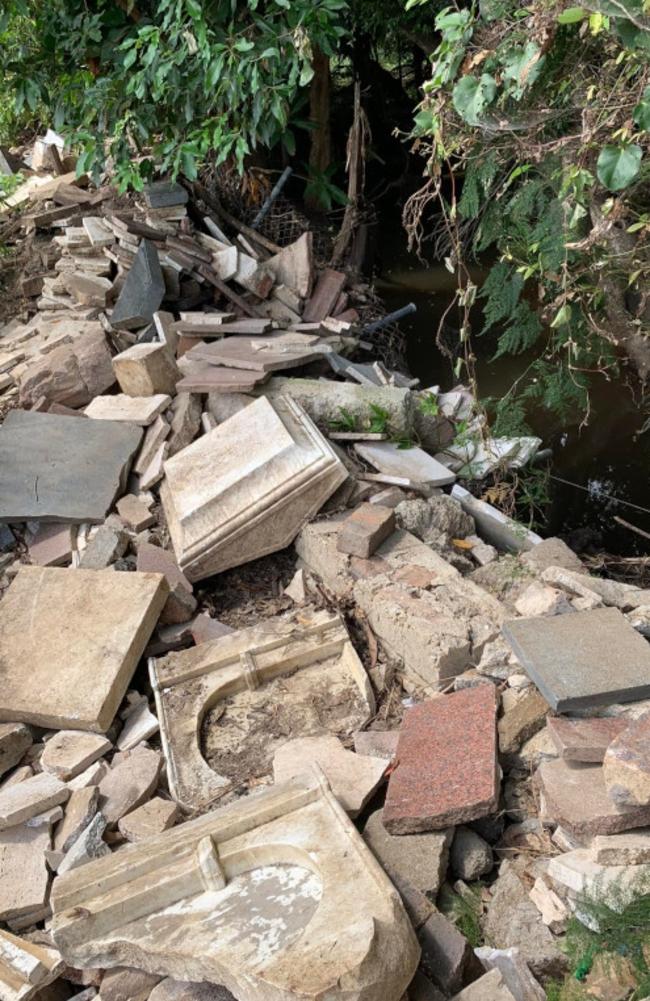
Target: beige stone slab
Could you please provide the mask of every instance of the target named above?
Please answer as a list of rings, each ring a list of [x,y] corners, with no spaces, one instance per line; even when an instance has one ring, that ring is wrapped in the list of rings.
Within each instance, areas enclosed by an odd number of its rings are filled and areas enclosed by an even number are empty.
[[[577,849],[571,852],[552,858],[548,864],[548,875],[556,884],[575,894],[582,894],[596,898],[618,912],[622,911],[636,896],[647,893],[650,886],[650,865],[618,866],[604,866],[594,862],[588,849]]]
[[[161,487],[161,497],[178,563],[190,580],[194,581],[286,547],[295,537],[303,523],[313,516],[347,476],[345,468],[330,446],[301,407],[289,398],[270,401],[260,398],[165,462],[165,479]]]
[[[110,769],[99,784],[99,805],[101,812],[109,824],[116,824],[124,816],[141,805],[155,790],[163,761],[159,753],[145,747],[137,747],[132,750],[121,752],[115,755]]]
[[[273,754],[287,738],[327,732],[347,737],[374,714],[374,698],[367,674],[355,652],[340,616],[307,609],[289,616],[260,623],[153,661],[150,669],[165,756],[170,790],[175,799],[188,808],[202,807],[238,787],[264,779],[271,781]]]
[[[0,931],[0,993],[3,1001],[29,1001],[37,992],[51,983],[63,972],[64,964],[56,950],[20,938],[6,931]]]
[[[66,785],[53,775],[39,773],[15,785],[0,791],[0,831],[21,824],[59,804],[65,802],[69,797],[70,793]]]
[[[136,474],[142,475],[147,469],[162,445],[170,434],[170,426],[164,418],[159,416],[155,420],[147,429],[144,436],[141,448],[134,463],[133,470]]]
[[[45,727],[100,731],[108,729],[166,600],[168,589],[161,574],[52,568],[22,567],[0,603],[0,661],[4,671],[3,684],[0,690],[0,720],[17,720]]]
[[[126,846],[110,857],[92,862],[54,881],[52,935],[65,960],[75,967],[112,967],[124,965],[182,980],[222,983],[242,1001],[367,1001],[371,998],[398,1001],[415,973],[420,950],[397,892],[365,845],[323,778],[271,787],[136,845]]]
[[[594,837],[590,846],[590,856],[594,862],[606,866],[613,865],[617,866],[650,864],[650,829],[646,830],[638,830],[630,833],[613,835],[608,836],[604,835]]]
[[[54,836],[54,849],[63,852],[67,852],[84,828],[86,828],[97,812],[99,792],[97,785],[92,785],[73,791],[65,807],[65,815],[57,827]]]
[[[316,763],[326,776],[334,794],[348,814],[353,818],[358,815],[383,780],[387,766],[384,760],[359,754],[346,750],[340,740],[330,734],[314,737],[304,737],[288,741],[276,751],[273,762],[274,778],[276,782],[283,782],[310,772]]]
[[[119,832],[130,842],[142,842],[173,827],[180,814],[177,804],[159,797],[155,797],[119,820],[118,825]]]
[[[148,426],[167,408],[171,401],[171,397],[166,394],[159,394],[144,396],[130,396],[123,393],[110,396],[97,396],[85,409],[86,416],[96,419],[135,423],[142,426]]]
[[[71,730],[61,730],[46,742],[40,761],[42,769],[64,781],[74,778],[111,749],[112,745],[108,739],[100,735]]]
[[[37,828],[21,825],[0,832],[0,921],[10,921],[23,915],[40,910],[45,906],[48,896],[49,876],[45,861],[44,852],[51,847],[50,827],[42,826]]]
[[[32,744],[32,734],[28,727],[21,723],[1,723],[0,728],[0,776],[4,775],[7,771],[17,765],[25,753]]]

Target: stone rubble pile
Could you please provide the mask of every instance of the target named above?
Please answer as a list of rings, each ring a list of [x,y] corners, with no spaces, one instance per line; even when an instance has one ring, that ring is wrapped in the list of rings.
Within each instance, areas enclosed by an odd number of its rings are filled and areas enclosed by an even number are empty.
[[[314,267],[309,233],[286,248],[204,210],[179,185],[156,183],[126,213],[109,188],[93,191],[64,176],[38,187],[39,206],[22,216],[25,228],[57,235],[47,244],[46,271],[25,280],[37,312],[0,330],[4,420],[0,430],[0,992],[1,1001],[227,1001],[536,1001],[569,969],[562,938],[586,894],[598,894],[617,909],[648,890],[650,852],[650,591],[592,577],[560,539],[542,540],[457,484],[445,451],[467,409],[467,393],[422,391],[382,365],[354,361],[365,339],[345,273]],[[222,622],[213,597],[214,579],[282,550],[290,565],[272,610]],[[595,999],[612,997],[608,974],[595,964],[586,982]],[[470,944],[457,904],[473,913],[483,945]]]

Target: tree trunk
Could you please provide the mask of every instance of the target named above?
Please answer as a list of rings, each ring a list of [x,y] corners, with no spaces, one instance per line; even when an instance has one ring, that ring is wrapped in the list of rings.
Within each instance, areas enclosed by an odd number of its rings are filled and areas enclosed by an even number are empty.
[[[311,174],[323,174],[331,164],[330,99],[330,59],[320,48],[316,47],[314,51],[313,60],[314,75],[312,79],[310,93],[310,121],[315,125],[311,133],[311,146],[309,160]],[[305,201],[308,207],[315,210],[321,210],[323,206],[316,197],[306,196]]]

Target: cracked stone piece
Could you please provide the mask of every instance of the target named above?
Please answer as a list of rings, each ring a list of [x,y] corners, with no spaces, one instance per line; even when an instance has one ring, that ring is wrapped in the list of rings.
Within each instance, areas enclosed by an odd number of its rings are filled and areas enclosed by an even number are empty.
[[[519,876],[510,861],[504,861],[501,865],[499,876],[491,888],[492,896],[488,904],[483,926],[484,934],[494,947],[500,949],[516,948],[536,978],[562,977],[567,968],[567,960],[549,929],[543,922],[537,908],[528,896],[528,887]]]
[[[143,439],[141,448],[133,466],[133,471],[140,476],[146,472],[168,437],[170,433],[170,426],[165,418],[158,416],[154,421],[147,429]]]
[[[614,834],[650,825],[650,806],[622,807],[616,805],[609,797],[601,766],[574,764],[559,759],[543,762],[535,775],[544,796],[544,815],[559,824],[575,837],[581,839],[600,834]]]
[[[185,981],[178,981],[171,978],[166,978],[157,985],[149,996],[149,1001],[237,1001],[226,987],[208,983],[196,983]]]
[[[190,580],[195,581],[283,548],[293,540],[304,522],[313,516],[347,477],[345,467],[301,407],[289,398],[279,398],[273,402],[261,397],[165,462],[165,478],[161,487],[161,497],[178,563]]]
[[[68,782],[69,788],[73,791],[86,788],[90,786],[97,786],[101,780],[108,772],[108,766],[105,760],[101,760],[96,762],[73,779]]]
[[[364,503],[344,520],[338,538],[338,551],[365,558],[370,557],[387,537],[395,530],[395,511],[377,504]]]
[[[55,830],[53,846],[56,851],[67,852],[83,830],[91,821],[97,812],[99,792],[97,785],[92,785],[78,790],[74,790],[66,804],[64,817]]]
[[[318,706],[327,707],[332,699],[338,708],[332,728],[339,736],[348,736],[374,714],[375,704],[370,683],[340,616],[324,611],[303,610],[279,619],[271,619],[152,661],[150,675],[161,731],[170,791],[177,801],[188,808],[202,807],[253,777],[272,773],[273,754],[285,739],[325,732]],[[209,726],[213,712],[214,730],[207,747],[200,746],[200,730]],[[269,732],[268,719],[279,714],[284,722],[275,738]]]
[[[35,411],[11,410],[0,428],[0,522],[8,523],[26,521],[102,522],[127,476],[130,464],[141,440],[141,429],[116,423],[74,419]]]
[[[64,963],[56,950],[20,938],[6,931],[0,931],[0,979],[3,1001],[29,1001],[36,993],[56,979],[64,970]]]
[[[33,742],[31,731],[25,724],[9,722],[0,724],[0,776],[4,775],[8,770],[16,766]]]
[[[110,848],[103,840],[103,834],[107,826],[107,821],[101,813],[97,813],[87,826],[79,833],[57,868],[58,877],[70,871],[91,861],[111,854]]]
[[[550,888],[542,877],[538,877],[529,893],[529,897],[538,909],[545,925],[555,934],[561,934],[565,933],[570,914],[569,910],[560,897]]]
[[[650,603],[650,590],[641,588],[620,582],[581,574],[555,567],[551,567],[544,571],[542,575],[543,579],[551,583],[564,588],[570,593],[588,597],[595,593],[599,596],[606,605],[618,608],[622,611],[629,611],[633,609]]]
[[[195,616],[191,624],[191,633],[195,644],[198,644],[216,639],[234,632],[232,628],[216,619],[212,618],[206,611]]]
[[[96,734],[61,730],[47,741],[40,759],[40,763],[44,772],[49,772],[64,782],[78,775],[112,748],[111,742],[103,736]]]
[[[650,804],[650,712],[633,721],[617,736],[613,739],[605,753],[603,761],[603,776],[609,795],[616,804],[623,806],[646,806]]]
[[[0,719],[21,721],[47,727],[105,732],[111,724],[166,599],[167,587],[161,575],[113,571],[22,567],[0,602],[0,662],[5,665],[0,696]]]
[[[499,969],[493,969],[454,996],[452,1001],[518,1001],[507,987],[503,975]]]
[[[640,700],[650,696],[650,645],[628,622],[617,608],[604,608],[564,615],[507,621],[502,630],[524,669],[556,712],[565,712],[574,709]]]
[[[504,983],[516,1001],[546,1001],[546,993],[530,971],[528,966],[517,948],[501,949],[492,949],[488,947],[476,948],[474,953],[488,971],[497,970],[501,973]]]
[[[446,876],[450,846],[453,834],[453,829],[414,835],[392,836],[383,825],[381,809],[370,815],[364,829],[363,836],[366,843],[400,891],[403,884],[408,884],[429,895],[435,899]]]
[[[109,824],[114,825],[124,816],[139,806],[152,795],[157,785],[162,763],[160,754],[145,747],[137,747],[132,750],[118,753],[114,756],[110,769],[99,784],[99,808]]]
[[[522,616],[527,617],[554,615],[569,613],[573,611],[572,607],[564,592],[536,581],[527,586],[514,603],[515,610]]]
[[[309,231],[302,234],[297,240],[285,247],[279,252],[265,262],[265,267],[274,277],[277,284],[285,285],[300,298],[306,298],[310,293],[313,281],[314,272],[312,243],[314,235]]]
[[[0,832],[0,921],[11,921],[21,916],[42,910],[48,899],[49,875],[45,860],[44,852],[52,846],[49,826],[29,827],[24,824]]]
[[[169,440],[169,456],[173,456],[193,442],[197,435],[201,425],[202,403],[200,395],[189,393],[182,393],[175,398],[172,405],[171,433]]]
[[[646,864],[650,864],[650,830],[637,830],[632,833],[607,836],[598,836],[593,839],[589,849],[592,860],[601,865],[607,866],[611,865],[618,866]]]
[[[118,826],[119,831],[129,842],[141,842],[174,826],[179,816],[179,809],[176,803],[158,797],[154,798],[120,819]]]
[[[549,709],[547,701],[540,693],[533,689],[517,700],[512,709],[506,711],[498,723],[499,747],[501,755],[509,755],[517,751],[521,745],[544,726]]]
[[[144,702],[129,715],[115,745],[120,752],[130,750],[143,741],[154,735],[159,729],[158,718],[150,712],[147,702]]]
[[[70,793],[66,785],[53,775],[39,773],[13,786],[0,790],[0,830],[21,824],[57,805],[66,801],[69,797]]]
[[[175,387],[181,376],[175,361],[166,345],[158,343],[141,343],[134,345],[112,358],[112,363],[116,378],[123,393],[135,397],[163,394],[174,395]]]
[[[121,964],[179,979],[223,984],[241,1001],[308,1001],[327,996],[329,1001],[358,1001],[381,996],[382,1001],[398,1001],[415,973],[419,957],[417,942],[398,895],[322,778],[270,787],[136,845],[124,846],[119,852],[56,878],[52,894],[54,942],[69,965],[109,968]]]
[[[121,422],[128,422],[143,426],[149,426],[166,409],[171,401],[171,397],[166,394],[159,394],[143,396],[130,396],[123,393],[109,396],[97,396],[85,409],[86,416],[98,420],[107,420]]]
[[[578,556],[560,539],[556,537],[551,537],[541,541],[526,552],[521,554],[521,560],[526,564],[538,572],[542,572],[549,567],[559,567],[581,573],[586,573],[584,566]]]
[[[79,568],[85,570],[102,570],[108,568],[125,553],[128,546],[129,538],[120,521],[111,516],[103,525],[99,526],[80,556]]]
[[[154,313],[159,309],[165,295],[165,284],[156,248],[150,241],[143,239],[131,266],[121,291],[110,316],[111,325],[118,330],[134,330],[146,326],[152,322]]]
[[[57,405],[73,408],[85,406],[98,394],[107,391],[115,382],[111,362],[111,356],[102,326],[92,322],[77,324],[71,340],[59,342],[59,346],[45,353],[35,354],[18,370],[11,372],[20,386],[20,403],[26,409],[33,409],[40,398],[44,398],[50,405],[50,410]],[[80,415],[74,410],[75,417]]]
[[[156,524],[156,517],[149,509],[145,503],[136,496],[132,494],[127,494],[118,501],[116,507],[120,518],[127,526],[137,532],[139,532]]]
[[[314,737],[303,737],[288,741],[276,751],[273,761],[274,779],[276,783],[286,781],[310,771],[316,763],[326,776],[334,794],[348,814],[353,818],[358,815],[383,780],[387,764],[381,759],[366,757],[345,749],[340,740],[331,735]]]
[[[561,757],[568,761],[587,763],[595,763],[602,762],[606,751],[611,742],[630,724],[626,718],[604,717],[577,719],[571,719],[560,717],[549,717],[547,721],[548,731]]]
[[[548,876],[557,884],[577,895],[583,894],[596,898],[618,912],[622,912],[636,896],[647,893],[650,882],[650,865],[618,866],[602,866],[592,860],[589,849],[577,849],[571,852],[556,856],[548,861]]]
[[[117,967],[106,971],[102,979],[100,992],[102,1001],[147,1001],[152,991],[163,979],[160,975],[148,973],[142,970],[126,967]]]
[[[145,542],[138,547],[137,560],[137,567],[138,571],[163,573],[168,584],[170,592],[160,617],[161,623],[169,624],[186,622],[191,619],[197,608],[197,603],[193,595],[193,589],[191,584],[179,567],[173,553],[160,547]]]
[[[480,818],[496,811],[498,801],[500,778],[497,756],[496,723],[496,698],[493,686],[484,685],[453,693],[421,704],[407,710],[403,719],[397,754],[397,764],[390,777],[384,810],[384,822],[387,829],[394,834],[411,833],[442,828]]]

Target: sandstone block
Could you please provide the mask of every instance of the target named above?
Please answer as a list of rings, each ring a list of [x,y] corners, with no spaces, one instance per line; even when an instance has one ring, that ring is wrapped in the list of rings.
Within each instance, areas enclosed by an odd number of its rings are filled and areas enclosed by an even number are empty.
[[[16,785],[0,790],[0,830],[21,824],[57,805],[66,801],[69,797],[70,793],[66,785],[53,775],[42,773],[26,779]]]
[[[532,975],[525,961],[516,948],[502,949],[491,949],[487,947],[475,949],[475,953],[483,965],[488,971],[497,970],[501,973],[504,983],[516,1001],[546,1001],[546,994],[539,983]]]
[[[145,343],[134,345],[113,358],[112,363],[115,376],[123,393],[135,397],[162,394],[173,395],[181,374],[167,346],[163,344],[153,343]]]
[[[132,750],[118,753],[114,758],[109,771],[99,784],[99,808],[109,824],[114,825],[124,816],[139,806],[152,795],[157,785],[162,763],[161,756],[156,752],[144,747],[137,747]]]
[[[521,745],[544,726],[549,708],[547,701],[540,693],[533,689],[522,696],[516,701],[512,709],[506,711],[498,723],[499,747],[501,755],[509,755],[518,750]]]
[[[174,455],[193,442],[199,431],[201,424],[202,405],[200,394],[182,393],[177,396],[172,405],[171,433],[169,440],[169,453],[170,457]]]
[[[116,746],[119,751],[125,751],[130,750],[156,733],[159,728],[158,718],[150,712],[146,699],[130,713],[121,732],[116,741]]]
[[[169,588],[169,594],[160,617],[161,623],[167,624],[187,622],[193,615],[198,604],[193,596],[193,588],[184,573],[180,570],[173,553],[152,544],[145,543],[138,546],[137,563],[138,570],[143,572],[164,574]]]
[[[7,771],[17,765],[25,753],[32,744],[32,735],[28,727],[21,723],[0,723],[0,776],[4,775]]]
[[[79,774],[109,751],[112,746],[111,742],[101,735],[72,731],[61,730],[47,741],[40,759],[41,766],[44,772],[50,773],[63,781],[67,781]]]
[[[163,394],[133,396],[122,393],[111,396],[96,396],[85,410],[86,415],[96,420],[105,420],[123,422],[129,422],[137,425],[148,426],[166,409],[171,401],[171,395]]]
[[[560,539],[552,536],[540,542],[521,555],[521,561],[536,571],[540,573],[549,567],[558,567],[580,573],[587,573],[579,557]]]
[[[158,797],[154,798],[120,819],[118,826],[119,831],[128,841],[135,842],[144,841],[149,838],[173,827],[179,816],[179,809],[176,803]]]
[[[9,921],[42,910],[48,899],[49,876],[44,854],[51,842],[49,826],[31,827],[23,824],[0,832],[0,920]]]
[[[460,992],[453,997],[452,1001],[519,1001],[515,998],[506,985],[501,970],[493,969]]]
[[[156,517],[151,512],[145,503],[133,494],[127,494],[118,501],[116,506],[118,514],[124,523],[130,528],[137,532],[140,532],[156,523]]]
[[[97,528],[81,555],[78,567],[83,570],[103,570],[109,567],[125,553],[128,546],[128,536],[119,520],[112,517]]]
[[[565,933],[570,915],[569,910],[560,897],[550,888],[542,877],[538,877],[529,893],[530,898],[538,909],[545,925],[556,935]]]
[[[650,825],[650,805],[623,808],[615,804],[608,794],[602,766],[572,764],[558,758],[558,760],[542,762],[536,774],[536,779],[543,793],[543,804],[546,817],[558,823],[576,838],[582,839],[599,834],[613,834]]]
[[[97,813],[85,828],[80,831],[56,869],[59,876],[91,861],[111,854],[110,848],[102,839],[107,826],[107,821],[101,813]]]
[[[593,838],[590,847],[590,856],[597,864],[605,866],[620,866],[646,864],[650,864],[650,830],[638,830],[631,833],[606,836],[597,836]]]

